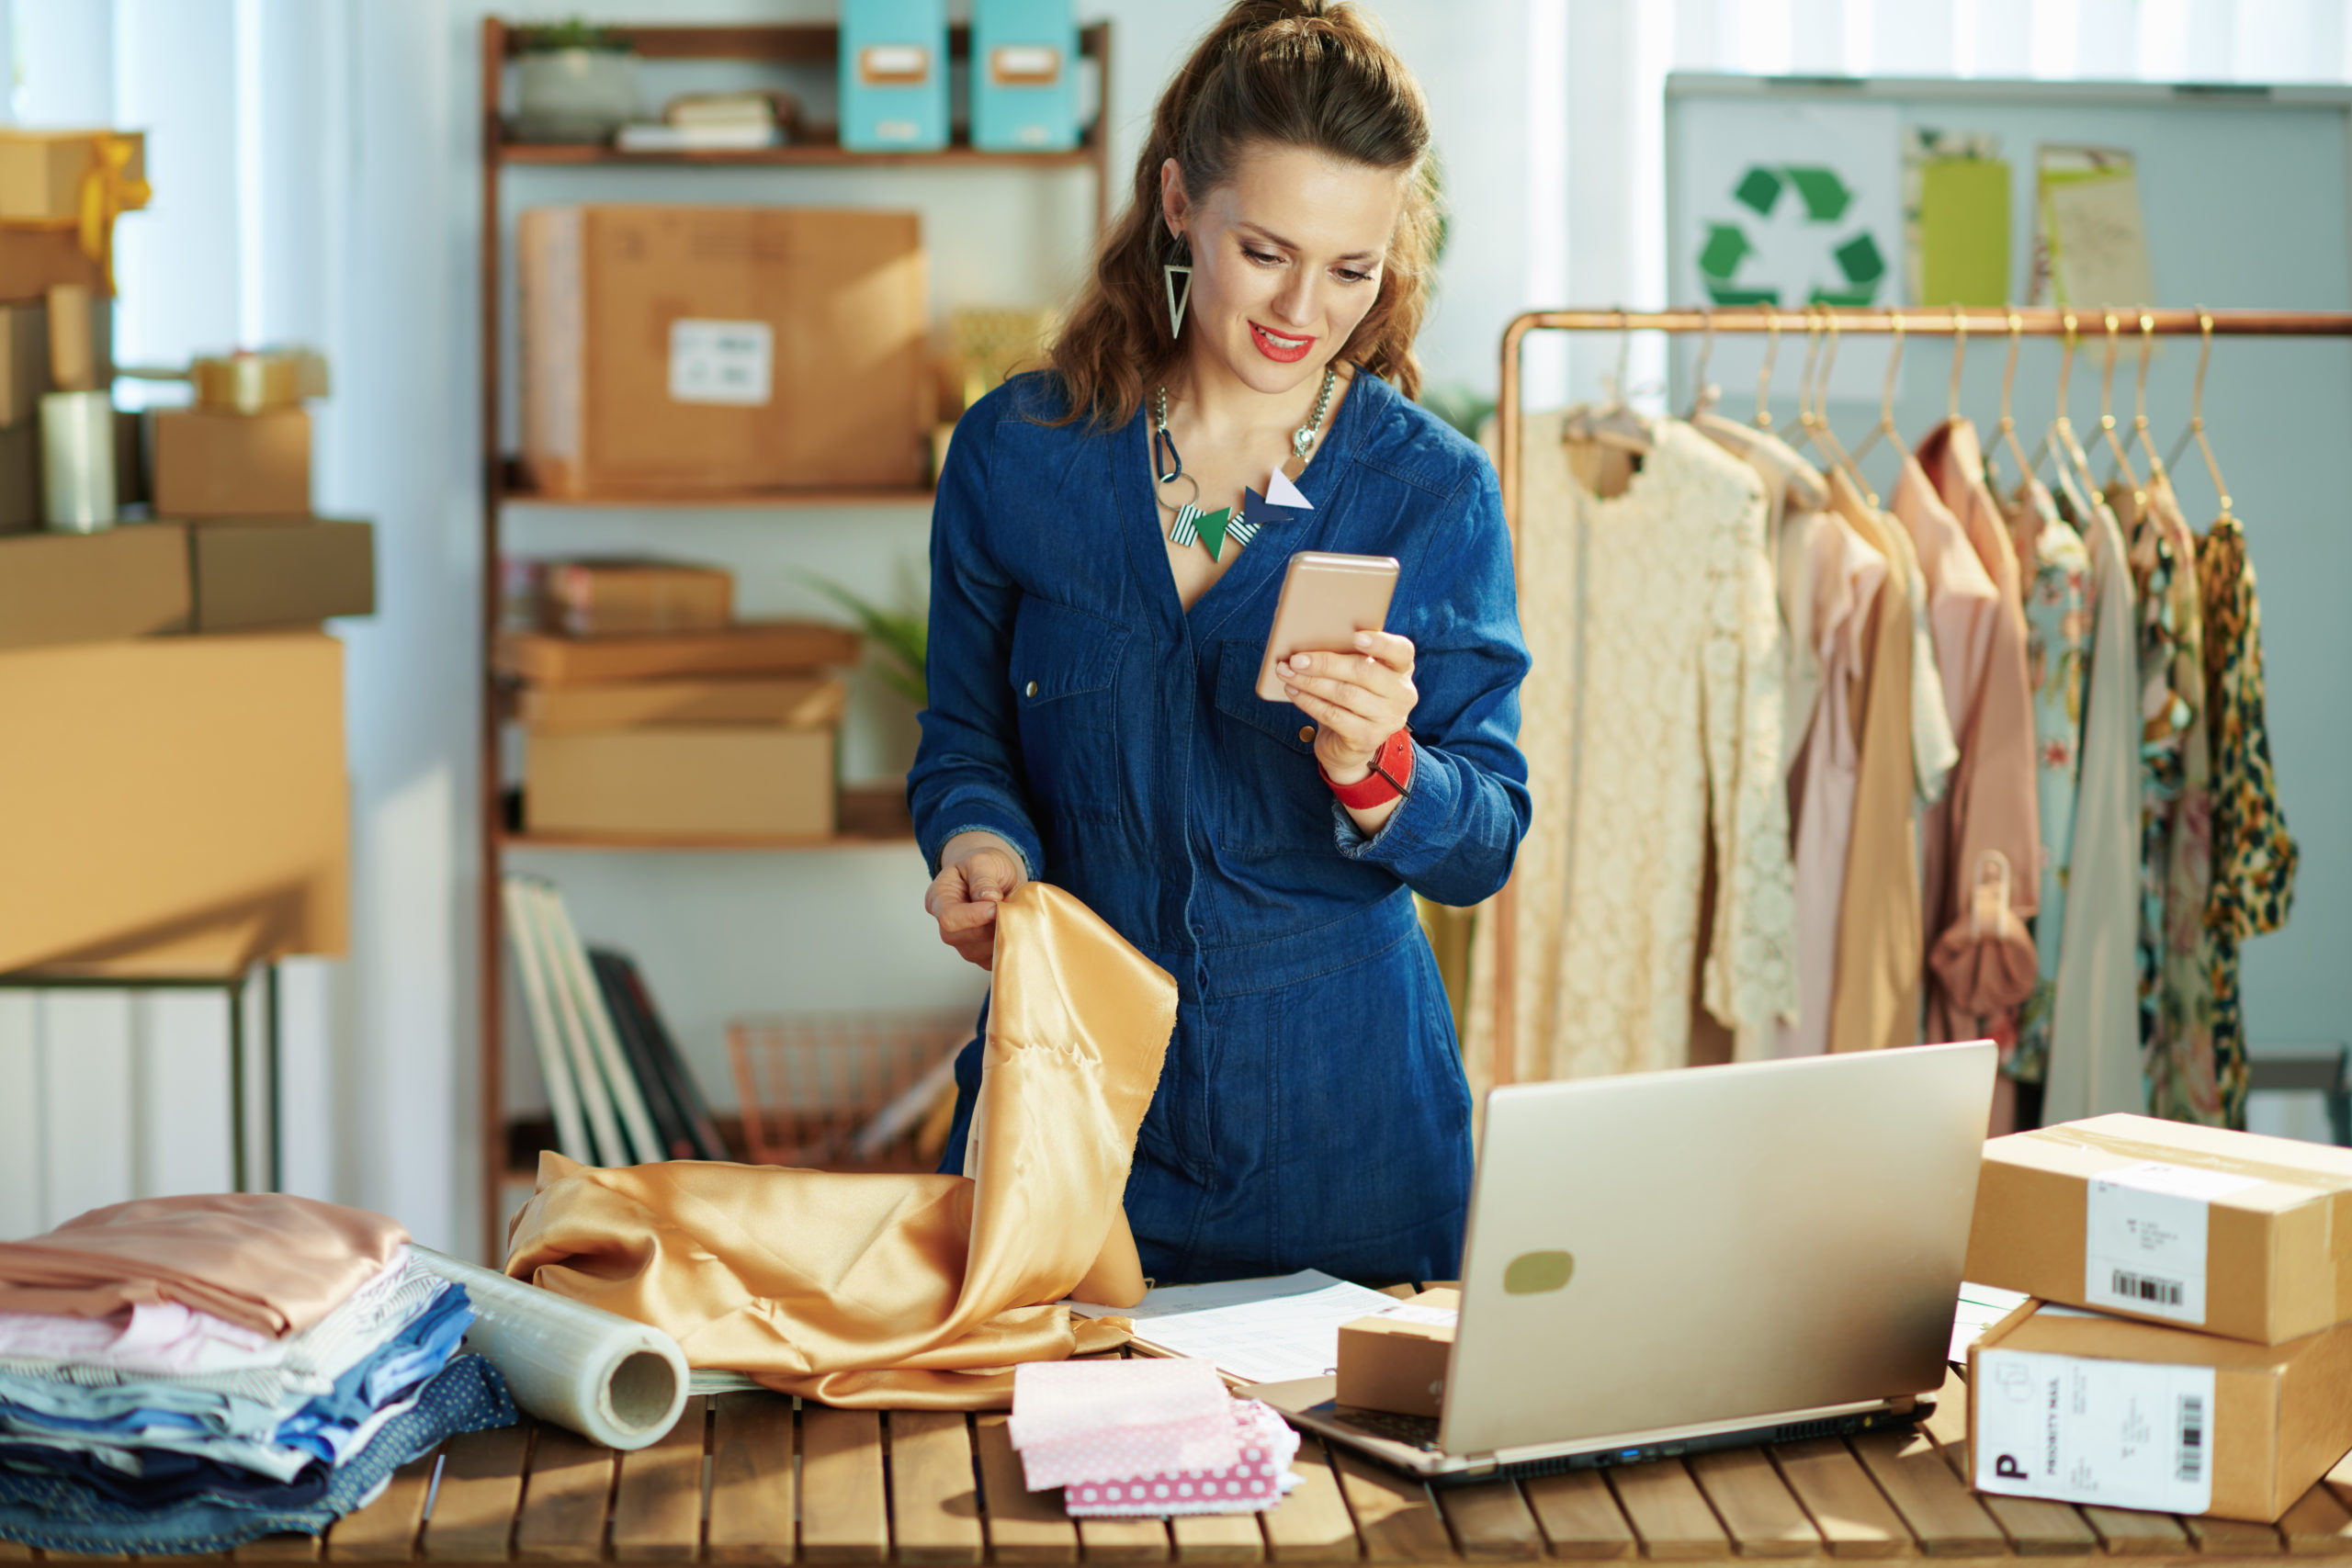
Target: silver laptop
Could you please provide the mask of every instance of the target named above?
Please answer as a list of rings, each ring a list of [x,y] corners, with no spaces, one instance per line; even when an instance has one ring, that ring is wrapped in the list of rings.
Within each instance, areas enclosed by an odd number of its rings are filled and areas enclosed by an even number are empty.
[[[1942,1382],[1996,1074],[1996,1046],[1980,1042],[1498,1089],[1488,1098],[1467,1235],[1460,1315],[1438,1418],[1340,1407],[1329,1377],[1252,1388],[1301,1427],[1442,1483],[1631,1462],[1720,1448],[1861,1431],[1916,1421]]]

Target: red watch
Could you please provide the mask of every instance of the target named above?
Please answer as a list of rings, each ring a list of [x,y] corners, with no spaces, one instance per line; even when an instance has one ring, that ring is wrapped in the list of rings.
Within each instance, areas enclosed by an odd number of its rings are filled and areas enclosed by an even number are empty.
[[[1415,753],[1409,728],[1403,728],[1390,735],[1372,759],[1367,777],[1349,785],[1337,783],[1317,764],[1325,784],[1343,806],[1359,810],[1369,809],[1409,795]]]

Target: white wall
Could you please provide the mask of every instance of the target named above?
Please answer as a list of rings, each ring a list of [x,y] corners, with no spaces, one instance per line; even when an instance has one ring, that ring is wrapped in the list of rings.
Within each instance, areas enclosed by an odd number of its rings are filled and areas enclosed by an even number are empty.
[[[155,361],[260,338],[305,338],[329,350],[337,390],[318,411],[320,504],[378,521],[379,614],[340,628],[348,642],[356,865],[353,956],[291,965],[287,1098],[289,1186],[396,1213],[425,1241],[473,1252],[476,842],[473,747],[478,591],[476,46],[483,0],[6,0],[19,117],[33,123],[115,122],[148,129],[155,206],[122,223],[121,356]],[[1454,208],[1451,245],[1422,354],[1434,379],[1488,387],[1501,323],[1532,303],[1652,303],[1662,298],[1658,86],[1668,67],[1777,69],[2343,78],[2349,39],[2335,0],[1389,0],[1376,7],[1429,91]],[[917,906],[923,873],[909,852],[848,852],[816,856],[532,856],[569,888],[586,934],[636,948],[713,1091],[727,1094],[718,1031],[727,1013],[755,1009],[967,1005],[978,982],[929,936]],[[219,1010],[202,999],[0,995],[0,1235],[28,1233],[99,1201],[227,1182]],[[1029,304],[1050,296],[1050,257],[1075,254],[1074,177],[823,172],[766,176],[532,173],[510,184],[509,202],[607,197],[918,202],[929,216],[937,299]],[[666,547],[737,563],[752,609],[815,608],[783,569],[797,560],[887,596],[920,581],[925,529],[920,512],[754,512],[647,523]],[[1114,166],[1132,158],[1141,120],[1170,65],[1219,8],[1208,0],[1080,0],[1080,15],[1114,21]],[[681,21],[828,17],[822,0],[529,0],[512,15]],[[865,688],[850,747],[854,769],[876,774],[904,762],[909,727]],[[537,514],[513,519],[526,547],[593,547],[635,524]],[[1531,355],[1532,400],[1590,384],[1607,344]]]

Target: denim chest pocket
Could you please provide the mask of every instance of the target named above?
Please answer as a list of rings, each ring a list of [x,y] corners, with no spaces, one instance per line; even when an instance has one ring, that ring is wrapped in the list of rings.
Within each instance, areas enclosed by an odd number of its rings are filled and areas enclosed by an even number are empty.
[[[1257,695],[1256,683],[1265,648],[1261,641],[1231,640],[1219,646],[1216,691],[1220,745],[1227,756],[1232,781],[1229,795],[1221,805],[1220,840],[1230,849],[1249,854],[1332,853],[1336,843],[1330,794],[1322,783],[1314,753],[1316,725],[1299,708],[1286,701],[1269,701]]]
[[[1101,616],[1043,599],[1025,596],[1017,611],[1008,675],[1017,713],[1024,765],[1031,788],[1041,803],[1064,815],[1116,820],[1119,814],[1119,741],[1116,711],[1117,675],[1131,630]]]

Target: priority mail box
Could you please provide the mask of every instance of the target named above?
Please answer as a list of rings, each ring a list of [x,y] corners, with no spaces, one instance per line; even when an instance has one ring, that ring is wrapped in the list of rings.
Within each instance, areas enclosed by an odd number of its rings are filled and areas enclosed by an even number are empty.
[[[2352,1318],[2352,1150],[2118,1113],[1994,1139],[1984,1148],[1965,1277],[2053,1302],[2159,1321],[2256,1343],[2278,1345]]]
[[[2279,1518],[2352,1448],[2352,1324],[2273,1347],[2030,1301],[1980,1338],[1969,1353],[1969,1416],[1971,1476],[1977,1490],[2074,1503],[2267,1523]]]

